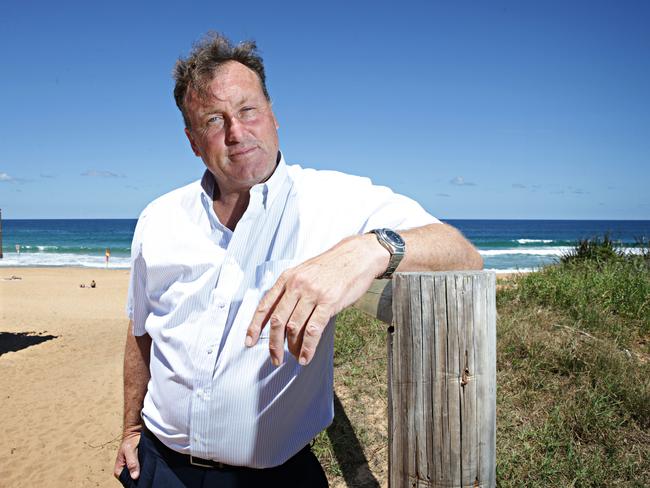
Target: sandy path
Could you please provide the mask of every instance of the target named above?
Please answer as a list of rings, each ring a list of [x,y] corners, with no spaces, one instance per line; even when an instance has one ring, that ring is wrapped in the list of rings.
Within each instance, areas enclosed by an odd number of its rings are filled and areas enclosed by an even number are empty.
[[[35,332],[53,335],[57,338],[14,352],[6,352],[0,356],[0,417],[3,421],[0,430],[0,486],[120,486],[112,477],[112,467],[121,425],[121,369],[123,345],[127,322],[124,307],[128,283],[128,270],[38,268],[0,268],[0,332]],[[97,283],[97,288],[79,288],[80,283],[89,283],[93,278]],[[21,280],[4,280],[12,275],[21,276]]]

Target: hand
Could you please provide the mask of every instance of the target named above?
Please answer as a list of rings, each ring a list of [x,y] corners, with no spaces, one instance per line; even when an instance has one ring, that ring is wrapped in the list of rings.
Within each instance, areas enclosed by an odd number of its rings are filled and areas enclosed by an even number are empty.
[[[138,427],[138,431],[134,430],[130,432],[125,432],[120,446],[117,455],[114,468],[114,476],[119,479],[119,477],[125,466],[128,468],[131,478],[135,480],[139,477],[140,471],[140,467],[138,457],[138,447],[141,435],[141,432]]]
[[[366,292],[375,278],[385,270],[390,254],[378,243],[374,234],[347,238],[326,252],[282,273],[276,282],[262,299],[247,330],[246,344],[249,348],[256,343],[265,324],[270,322],[269,349],[272,362],[276,367],[283,362],[285,335],[290,353],[296,357],[301,365],[307,365],[313,357],[321,336],[331,317],[356,301]]]

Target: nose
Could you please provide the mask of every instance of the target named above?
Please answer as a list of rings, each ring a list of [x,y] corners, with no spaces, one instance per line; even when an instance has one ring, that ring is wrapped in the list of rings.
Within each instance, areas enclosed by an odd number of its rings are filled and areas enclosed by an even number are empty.
[[[225,142],[228,144],[234,144],[238,143],[242,141],[243,131],[243,125],[240,120],[236,117],[230,117],[227,121],[225,137]]]

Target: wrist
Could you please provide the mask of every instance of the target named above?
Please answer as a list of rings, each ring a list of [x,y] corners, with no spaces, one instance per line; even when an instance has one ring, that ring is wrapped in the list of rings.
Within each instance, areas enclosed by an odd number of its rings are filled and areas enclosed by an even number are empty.
[[[125,418],[123,425],[123,429],[122,433],[123,437],[127,437],[136,434],[140,434],[144,427],[144,423],[141,417],[138,415],[137,419],[135,418]]]
[[[389,261],[385,271],[378,276],[379,279],[390,279],[400,264],[405,255],[406,245],[401,235],[392,229],[388,228],[378,228],[370,231],[376,238],[378,242],[389,254]]]
[[[122,434],[122,438],[125,439],[131,437],[135,435],[140,435],[142,432],[143,428],[142,424],[137,426],[133,426],[125,427],[123,430]]]
[[[368,257],[369,263],[369,270],[372,270],[372,274],[374,278],[377,278],[384,273],[389,263],[391,255],[389,251],[380,244],[374,234],[369,233],[359,236],[359,239],[363,242],[364,248],[364,255]]]

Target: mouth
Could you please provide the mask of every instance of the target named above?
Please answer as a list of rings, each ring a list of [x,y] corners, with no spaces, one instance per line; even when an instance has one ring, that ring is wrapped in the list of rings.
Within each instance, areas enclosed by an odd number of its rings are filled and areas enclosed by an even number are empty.
[[[234,158],[240,158],[245,156],[251,153],[257,149],[256,145],[251,147],[239,149],[229,153],[229,158],[233,159]]]

